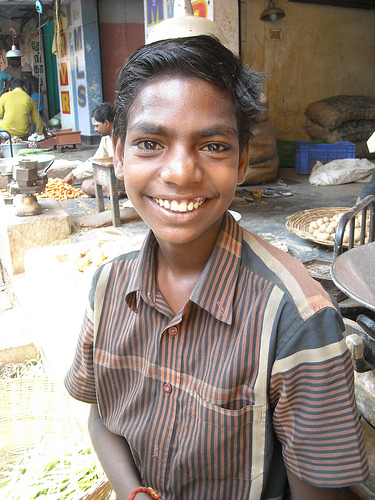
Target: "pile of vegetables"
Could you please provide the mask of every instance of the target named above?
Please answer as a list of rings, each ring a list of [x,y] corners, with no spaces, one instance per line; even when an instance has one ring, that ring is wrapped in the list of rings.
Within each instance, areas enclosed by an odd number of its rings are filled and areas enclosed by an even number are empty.
[[[50,150],[48,149],[34,148],[30,147],[30,143],[27,148],[19,150],[17,154],[17,157],[22,156],[35,155],[37,154],[50,153]]]
[[[85,194],[83,192],[80,188],[75,188],[71,185],[58,178],[53,179],[49,178],[46,186],[44,192],[36,196],[39,198],[53,198],[59,201],[70,199],[74,199]]]
[[[58,438],[54,435],[44,435],[35,447],[25,452],[16,465],[12,464],[0,470],[0,499],[25,500],[47,499],[52,500],[76,500],[82,497],[90,490],[95,489],[105,476],[96,455],[91,446],[91,442],[87,431],[83,431],[73,418],[72,423],[69,427],[70,431]],[[1,380],[12,379],[31,379],[46,378],[45,369],[41,358],[22,363],[5,365],[2,370],[0,376]]]
[[[27,360],[23,363],[9,363],[1,367],[0,374],[0,379],[4,379],[25,378],[29,379],[40,378],[45,378],[46,376],[45,368],[40,358],[38,359],[33,359]]]
[[[82,440],[74,433],[59,442],[54,439],[43,438],[40,445],[29,451],[13,470],[11,478],[6,480],[5,488],[1,491],[2,498],[9,499],[32,500],[46,498],[53,500],[77,499],[97,484],[104,475],[95,455],[92,451],[88,438]]]

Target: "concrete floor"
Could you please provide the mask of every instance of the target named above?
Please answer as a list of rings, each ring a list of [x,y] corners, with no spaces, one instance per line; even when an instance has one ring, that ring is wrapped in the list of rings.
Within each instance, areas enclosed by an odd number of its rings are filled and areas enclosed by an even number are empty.
[[[309,183],[309,176],[297,174],[294,168],[279,168],[278,177],[275,181],[262,186],[253,186],[248,188],[259,189],[271,187],[290,192],[293,196],[284,196],[272,198],[258,198],[254,202],[240,205],[235,203],[231,206],[242,215],[241,223],[246,229],[259,235],[268,241],[277,245],[286,245],[290,254],[300,260],[315,258],[331,259],[333,253],[332,248],[316,244],[301,238],[290,232],[286,227],[287,219],[295,213],[305,210],[327,207],[353,207],[364,183],[354,183],[335,186],[315,186]]]

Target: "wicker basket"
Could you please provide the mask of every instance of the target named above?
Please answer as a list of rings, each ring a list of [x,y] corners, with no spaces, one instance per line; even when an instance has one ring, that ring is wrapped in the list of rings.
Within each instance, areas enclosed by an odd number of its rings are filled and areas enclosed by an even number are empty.
[[[298,236],[304,239],[323,245],[334,247],[334,241],[325,241],[315,238],[309,230],[310,223],[320,218],[326,217],[330,218],[336,214],[340,214],[341,215],[347,212],[350,208],[340,207],[325,207],[327,208],[322,208],[306,210],[295,213],[287,219],[286,225],[287,229]]]
[[[77,429],[76,403],[67,392],[63,384],[46,379],[37,379],[17,378],[19,379],[0,379],[0,479],[4,479],[10,475],[14,467],[27,451],[37,446],[44,436],[60,438],[68,435],[73,428]],[[106,500],[110,498],[112,489],[105,477],[97,485],[75,500]]]
[[[106,478],[103,478],[99,483],[92,488],[83,496],[78,500],[108,500],[112,497],[113,493],[112,487]]]

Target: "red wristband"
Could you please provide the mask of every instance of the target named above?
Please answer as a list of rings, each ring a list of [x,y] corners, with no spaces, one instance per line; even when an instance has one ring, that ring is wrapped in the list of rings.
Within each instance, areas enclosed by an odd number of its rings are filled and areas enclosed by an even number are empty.
[[[135,497],[137,493],[146,493],[151,499],[156,500],[162,500],[161,496],[157,493],[151,488],[147,487],[139,487],[133,490],[128,498],[128,500],[134,500]]]

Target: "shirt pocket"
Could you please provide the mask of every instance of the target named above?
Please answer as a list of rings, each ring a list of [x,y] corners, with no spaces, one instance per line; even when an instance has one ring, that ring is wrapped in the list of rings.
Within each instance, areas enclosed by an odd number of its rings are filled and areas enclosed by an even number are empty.
[[[181,420],[181,426],[179,434],[178,459],[177,467],[191,477],[225,481],[241,480],[246,481],[252,481],[264,473],[264,462],[266,437],[267,405],[256,405],[246,406],[238,410],[229,410],[203,400],[199,394],[194,391],[190,391],[187,412],[185,418]]]

